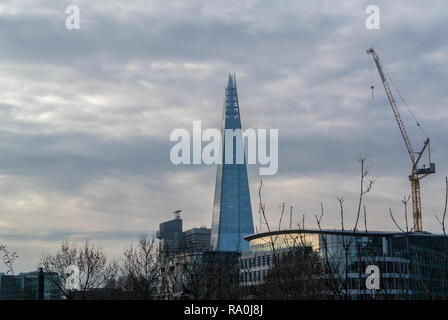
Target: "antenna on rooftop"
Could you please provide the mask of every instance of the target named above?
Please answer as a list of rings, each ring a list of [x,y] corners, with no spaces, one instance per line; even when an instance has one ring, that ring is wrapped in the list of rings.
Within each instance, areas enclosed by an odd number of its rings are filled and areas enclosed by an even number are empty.
[[[183,211],[179,209],[173,212],[175,216],[175,219],[180,219],[180,213]]]

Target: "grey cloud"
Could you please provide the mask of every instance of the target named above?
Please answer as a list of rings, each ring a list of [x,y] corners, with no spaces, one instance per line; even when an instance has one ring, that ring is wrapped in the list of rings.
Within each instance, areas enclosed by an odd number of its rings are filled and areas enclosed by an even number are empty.
[[[364,51],[371,46],[376,47],[394,80],[431,138],[432,156],[437,162],[438,174],[423,183],[424,224],[431,231],[439,230],[433,218],[443,203],[443,176],[448,175],[446,148],[447,122],[445,87],[447,81],[445,28],[447,3],[439,0],[429,6],[419,1],[376,1],[381,10],[381,31],[367,31],[364,26],[366,1],[339,1],[337,5],[326,1],[244,1],[211,2],[207,1],[59,1],[4,1],[0,18],[0,190],[0,240],[23,252],[21,266],[24,272],[33,266],[42,250],[54,248],[65,237],[88,237],[103,244],[111,255],[120,254],[118,249],[145,230],[153,233],[160,221],[170,216],[174,209],[183,208],[186,227],[210,224],[215,174],[215,167],[197,166],[175,166],[169,163],[169,133],[177,127],[191,129],[192,120],[203,120],[203,127],[219,127],[227,72],[236,72],[244,128],[279,128],[279,171],[275,177],[265,177],[264,197],[272,222],[278,218],[278,206],[284,201],[295,208],[295,216],[306,213],[310,226],[322,200],[327,207],[327,227],[336,227],[338,222],[336,195],[344,195],[349,216],[353,212],[357,189],[358,169],[354,156],[358,153],[370,154],[371,173],[380,179],[365,202],[371,215],[369,222],[372,229],[391,228],[387,210],[401,211],[400,200],[409,190],[407,178],[410,164],[372,60]],[[65,6],[73,3],[81,7],[81,31],[65,30]],[[258,166],[250,166],[249,171],[254,217],[257,221]],[[402,105],[401,111],[416,149],[423,137]],[[372,83],[375,87],[375,100],[370,97]]]

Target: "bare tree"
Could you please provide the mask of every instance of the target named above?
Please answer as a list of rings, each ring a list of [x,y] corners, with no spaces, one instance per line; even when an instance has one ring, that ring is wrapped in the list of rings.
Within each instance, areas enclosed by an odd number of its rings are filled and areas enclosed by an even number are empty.
[[[0,244],[0,252],[4,266],[5,266],[6,270],[5,274],[10,277],[6,278],[2,284],[3,288],[15,293],[14,296],[20,299],[23,293],[20,285],[18,280],[14,276],[15,272],[14,271],[14,264],[18,257],[17,251],[12,251],[8,249],[6,245]]]
[[[6,268],[6,272],[4,273],[12,275],[14,274],[14,264],[15,260],[19,257],[16,251],[11,251],[4,245],[0,244],[0,254],[1,252],[3,262]]]
[[[80,245],[66,241],[63,241],[58,251],[54,254],[48,253],[44,254],[40,261],[40,265],[44,270],[46,278],[50,280],[55,287],[59,289],[61,294],[68,299],[79,299],[84,300],[95,295],[97,290],[105,287],[108,283],[114,279],[117,273],[117,264],[114,262],[108,263],[107,258],[102,249],[92,245],[87,241]],[[68,281],[72,279],[80,285],[74,287],[68,286]],[[79,273],[72,274],[68,272],[73,268],[77,268]]]
[[[265,205],[262,201],[262,192],[263,181],[261,181],[258,194],[259,198],[259,213],[262,224],[266,227],[269,234],[266,241],[266,245],[270,248],[271,254],[264,259],[269,261],[269,270],[262,284],[255,290],[251,290],[256,298],[263,299],[295,299],[316,298],[321,297],[322,287],[316,280],[319,276],[318,273],[322,273],[322,268],[316,267],[321,264],[318,256],[306,242],[290,234],[281,236],[273,231],[268,220]],[[278,227],[280,232],[285,209],[285,203],[282,203]],[[293,207],[290,207],[290,226],[292,226],[292,215]],[[303,227],[305,223],[305,217],[303,214],[302,221]]]
[[[447,283],[448,281],[448,240],[446,228],[446,218],[448,203],[448,177],[445,177],[445,196],[444,209],[440,219],[436,214],[436,218],[440,225],[441,225],[444,238],[444,251],[440,257],[440,261],[442,264],[442,279],[443,283],[442,285],[443,299],[447,299],[448,289]]]
[[[159,287],[163,288],[163,284],[159,284],[158,281],[163,269],[166,265],[167,257],[164,253],[159,250],[158,242],[154,238],[147,235],[142,235],[136,245],[132,245],[125,251],[121,262],[120,275],[120,286],[128,293],[130,298],[148,300],[153,299],[154,291]]]
[[[318,275],[314,266],[320,264],[320,258],[316,252],[312,251],[310,247],[294,245],[283,249],[280,255],[281,263],[274,265],[269,271],[264,279],[264,281],[257,293],[258,297],[262,299],[286,299],[290,300],[307,299],[318,299],[323,298],[322,294],[323,288],[320,282],[316,281]]]
[[[178,299],[211,300],[240,299],[242,296],[240,285],[240,271],[238,267],[239,261],[239,254],[235,252],[203,251],[184,251],[184,252],[170,256],[163,273],[167,297],[171,299]]]
[[[354,286],[350,282],[354,281],[350,277],[352,273],[353,258],[356,258],[358,265],[358,277],[357,282],[360,283],[362,279],[362,274],[360,266],[361,257],[350,257],[350,248],[355,245],[354,241],[361,216],[361,210],[363,210],[364,223],[364,227],[367,233],[367,215],[365,207],[363,204],[365,195],[370,192],[375,182],[375,178],[369,178],[369,167],[367,163],[368,156],[357,155],[355,158],[360,164],[360,185],[357,207],[355,214],[355,222],[353,228],[347,230],[345,224],[344,197],[337,197],[340,216],[340,222],[342,234],[338,239],[343,251],[335,251],[330,248],[326,237],[323,237],[321,246],[319,249],[324,271],[318,277],[329,294],[338,299],[350,299],[351,294],[349,289]],[[321,211],[319,215],[315,215],[315,219],[319,230],[322,232],[322,220],[324,216],[324,208],[321,202]],[[321,268],[317,264],[315,268]]]
[[[389,209],[390,216],[394,224],[399,231],[403,233],[406,239],[407,257],[409,260],[409,275],[412,281],[406,282],[405,292],[414,291],[414,294],[418,292],[420,298],[429,299],[441,298],[446,299],[448,292],[448,238],[446,228],[446,219],[448,200],[448,177],[445,177],[445,195],[444,208],[440,218],[437,214],[436,219],[441,226],[443,234],[443,242],[438,250],[433,252],[432,254],[420,249],[411,242],[411,237],[415,229],[409,226],[407,208],[410,197],[406,195],[402,201],[404,209],[404,226],[400,226],[391,209]],[[440,274],[435,266],[441,266]],[[441,288],[437,288],[438,284],[436,282],[441,283]],[[409,297],[406,293],[403,296]]]
[[[339,208],[342,234],[339,238],[342,250],[332,250],[327,242],[327,238],[323,235],[320,248],[310,248],[310,243],[305,235],[298,236],[288,235],[280,237],[272,230],[267,218],[265,206],[261,199],[262,181],[259,190],[259,211],[260,219],[269,233],[266,244],[270,249],[273,259],[265,289],[270,288],[270,298],[283,299],[294,296],[293,292],[296,290],[295,297],[303,297],[308,294],[321,298],[328,296],[339,299],[349,299],[351,295],[349,290],[352,286],[351,282],[353,259],[361,261],[361,257],[351,257],[350,248],[355,245],[354,241],[362,212],[364,216],[364,227],[367,232],[367,212],[363,204],[365,195],[370,192],[375,182],[374,178],[369,178],[369,167],[367,163],[367,157],[358,155],[356,159],[360,164],[360,188],[354,226],[347,230],[345,223],[344,201],[343,197],[337,197]],[[322,221],[324,214],[324,207],[322,203],[320,215],[315,216],[318,228],[322,234]],[[279,231],[284,212],[285,204],[281,205],[281,213],[279,221]],[[293,272],[293,264],[301,266],[302,272]],[[298,229],[305,229],[305,215],[302,219],[302,225],[298,224]],[[358,271],[358,284],[365,274]],[[307,248],[318,250],[312,254],[307,254]],[[288,286],[287,281],[288,276],[290,281]],[[320,294],[316,294],[319,289]],[[290,212],[290,221],[292,216]]]

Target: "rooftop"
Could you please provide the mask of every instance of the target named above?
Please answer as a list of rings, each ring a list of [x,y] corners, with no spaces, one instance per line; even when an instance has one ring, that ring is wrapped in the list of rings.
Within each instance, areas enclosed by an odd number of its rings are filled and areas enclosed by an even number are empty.
[[[361,231],[329,229],[281,229],[283,230],[278,230],[267,232],[258,233],[245,236],[244,239],[248,241],[263,237],[284,234],[289,234],[306,233],[313,234],[320,233],[318,234],[340,235],[365,236],[372,236],[376,237],[387,236],[402,236],[406,234],[406,233],[399,231]],[[415,236],[432,236],[443,237],[443,234],[434,234],[424,231],[419,232],[411,232],[410,235]]]

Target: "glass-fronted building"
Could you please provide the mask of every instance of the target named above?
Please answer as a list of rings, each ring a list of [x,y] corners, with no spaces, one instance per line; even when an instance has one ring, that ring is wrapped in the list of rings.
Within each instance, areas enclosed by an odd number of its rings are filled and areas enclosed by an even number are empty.
[[[339,290],[342,295],[348,295],[352,299],[370,299],[374,297],[397,299],[435,299],[448,297],[448,286],[447,251],[448,239],[442,235],[425,232],[404,233],[400,232],[370,232],[331,230],[293,230],[289,229],[250,235],[246,237],[250,244],[250,251],[243,253],[240,259],[240,268],[242,285],[255,287],[263,284],[264,279],[275,264],[274,255],[281,261],[282,255],[293,248],[304,247],[311,249],[318,254],[322,263],[322,273],[326,276],[320,276],[328,290],[327,295],[331,296],[334,292],[330,292],[329,285],[336,285],[335,291]],[[380,289],[367,289],[366,282],[367,275],[366,268],[370,265],[378,266],[380,274]]]
[[[21,273],[17,275],[8,275],[0,272],[0,300],[37,300],[38,296],[38,284],[39,272],[29,272],[27,273]],[[57,285],[47,277],[44,278],[44,294],[43,298],[46,300],[58,300],[62,299],[62,295]],[[62,283],[62,279],[58,275],[59,287]]]
[[[235,76],[229,75],[228,82],[225,92],[225,97],[221,131],[222,135],[222,164],[218,164],[217,171],[213,211],[211,241],[211,246],[213,250],[222,251],[247,251],[249,248],[249,243],[243,238],[254,232],[246,163],[246,158],[243,151],[243,161],[238,161],[237,155],[242,149],[237,150],[237,136],[230,137],[231,141],[226,141],[226,129],[236,130],[241,129],[241,121]],[[231,164],[224,160],[232,158]],[[234,150],[227,149],[231,145]]]
[[[160,223],[159,229],[156,233],[156,237],[160,240],[159,245],[159,250],[165,254],[176,254],[188,252],[206,251],[210,251],[210,241],[211,229],[204,226],[183,231],[183,220],[177,215],[174,219]]]
[[[183,232],[182,219],[179,218],[181,217],[177,217],[171,220],[160,223],[159,228],[156,234],[156,236],[160,241],[159,245],[161,250],[166,253],[177,253],[182,249],[183,245]]]

